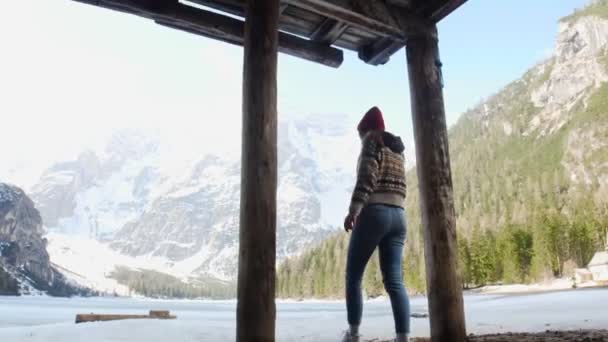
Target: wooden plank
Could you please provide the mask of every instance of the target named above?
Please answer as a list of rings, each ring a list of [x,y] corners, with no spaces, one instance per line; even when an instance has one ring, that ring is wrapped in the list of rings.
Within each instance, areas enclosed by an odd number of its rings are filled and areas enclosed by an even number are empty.
[[[280,29],[291,34],[307,37],[313,32],[314,28],[313,24],[310,22],[316,22],[323,18],[316,14],[308,12],[308,16],[305,18],[294,17],[293,12],[293,7],[290,7],[288,4],[282,3],[280,9]],[[223,0],[218,2],[217,0],[188,0],[188,1],[217,10],[231,14],[238,17],[244,18],[245,14],[245,2],[236,0]]]
[[[413,5],[414,0],[387,0],[388,5],[392,5],[407,8],[411,8]]]
[[[170,6],[163,7],[157,6],[150,6],[151,0],[108,1],[104,0],[97,1],[89,0],[75,0],[134,14],[149,18],[162,25],[211,38],[238,45],[242,45],[245,25],[243,21],[209,11],[200,9],[175,2]],[[318,42],[315,42],[284,33],[280,33],[280,52],[332,67],[339,67],[343,61],[343,51]]]
[[[348,25],[331,18],[326,18],[323,22],[312,34],[309,39],[330,45],[337,41],[344,32],[348,27]]]
[[[238,271],[237,342],[273,342],[275,338],[275,323],[276,317],[275,292],[277,177],[277,57],[279,41],[279,0],[249,0],[247,8],[244,41],[242,157],[240,216],[239,264]]]
[[[349,26],[345,32],[344,35],[348,35],[349,34],[352,36],[358,37],[359,42],[371,42],[382,38],[375,34],[361,29],[356,27]]]
[[[378,17],[379,13],[390,13],[383,2],[370,2],[367,0],[282,0],[286,3],[299,8],[305,9],[336,20],[374,33],[385,37],[389,37],[396,40],[405,41],[405,35],[401,28],[394,23],[394,19],[390,16]],[[370,6],[381,10],[370,11]]]
[[[202,5],[232,14],[237,16],[244,17],[245,15],[245,1],[233,0],[187,0],[187,1],[198,4]],[[284,11],[288,8],[289,4],[281,3],[279,10],[279,14],[282,15]]]
[[[362,45],[358,43],[361,41],[360,37],[355,37],[357,36],[349,35],[346,31],[333,45],[340,48],[354,51],[358,51],[360,45]]]
[[[410,37],[406,46],[410,85],[413,124],[416,147],[417,172],[419,184],[420,204],[424,234],[425,258],[427,286],[431,332],[431,341],[436,342],[452,341],[457,342],[464,342],[466,338],[465,320],[460,276],[458,272],[456,225],[447,129],[442,89],[441,73],[438,67],[439,55],[436,26],[432,25],[426,33]]]
[[[289,15],[283,15],[280,20],[281,31],[296,35],[303,37],[309,37],[314,31],[316,27],[310,22],[304,21],[299,20],[299,19]]]
[[[343,53],[342,51],[319,42],[303,39],[281,32],[279,34],[279,51],[283,53],[335,68],[339,67],[343,62]]]

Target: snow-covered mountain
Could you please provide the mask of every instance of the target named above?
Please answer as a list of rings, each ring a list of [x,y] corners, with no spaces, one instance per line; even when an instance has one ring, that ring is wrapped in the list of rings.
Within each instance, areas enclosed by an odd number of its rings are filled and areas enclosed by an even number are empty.
[[[59,163],[50,167],[32,189],[31,194],[49,232],[49,249],[52,261],[67,270],[82,272],[82,260],[96,258],[116,261],[104,264],[103,274],[108,274],[115,265],[127,264],[132,267],[146,267],[184,278],[195,277],[211,277],[224,280],[234,279],[238,257],[238,219],[240,188],[240,158],[238,150],[240,132],[229,132],[235,135],[235,144],[232,148],[218,147],[214,141],[175,146],[156,135],[127,130],[116,133],[103,151],[84,151],[76,160]],[[334,115],[316,115],[303,118],[288,118],[279,122],[279,166],[277,256],[279,261],[320,241],[339,227],[347,206],[354,180],[355,164],[360,144],[351,117]],[[92,244],[97,248],[79,248],[84,244]]]

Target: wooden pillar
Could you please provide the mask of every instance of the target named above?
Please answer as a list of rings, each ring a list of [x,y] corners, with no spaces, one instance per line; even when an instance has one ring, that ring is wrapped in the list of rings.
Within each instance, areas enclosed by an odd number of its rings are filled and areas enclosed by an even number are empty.
[[[431,330],[431,341],[436,342],[464,342],[466,338],[465,322],[461,283],[457,265],[458,254],[455,221],[455,214],[446,122],[442,88],[441,64],[439,58],[437,31],[435,24],[408,39],[406,49],[409,75],[413,123],[416,147],[417,167],[420,196],[420,206],[424,231],[427,289]]]
[[[279,0],[249,0],[247,5],[244,44],[242,156],[239,259],[237,319],[237,329],[236,334],[238,342],[266,342],[275,340],[275,321],[276,315],[275,296],[276,222],[277,171],[277,64],[278,40]]]

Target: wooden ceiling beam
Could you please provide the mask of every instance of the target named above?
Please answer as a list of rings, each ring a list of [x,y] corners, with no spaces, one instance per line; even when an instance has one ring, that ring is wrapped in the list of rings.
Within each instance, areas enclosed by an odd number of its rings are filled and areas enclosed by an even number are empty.
[[[171,2],[169,6],[152,6],[155,0],[74,0],[81,2],[134,14],[154,20],[158,24],[237,45],[242,45],[244,37],[244,21],[216,13],[185,5],[177,2]],[[308,40],[279,31],[279,51],[283,53],[332,67],[339,67],[343,61],[343,51],[321,43]],[[164,4],[169,3],[164,0]]]
[[[279,15],[282,15],[284,11],[288,8],[289,5],[284,3],[281,3],[279,9]]]
[[[295,7],[301,8],[352,26],[395,40],[401,41],[405,41],[406,36],[402,29],[396,24],[394,18],[386,14],[390,12],[384,3],[379,1],[359,0],[283,0],[283,2]]]
[[[385,38],[378,41],[365,47],[360,50],[358,55],[361,60],[368,64],[375,65],[382,65],[387,63],[392,55],[404,47],[405,44],[389,39]]]
[[[348,27],[347,23],[343,23],[331,18],[326,18],[323,22],[312,34],[309,39],[331,45],[336,42]]]
[[[242,2],[237,0],[223,0],[220,2],[216,1],[204,0],[186,0],[189,2],[205,6],[211,8],[240,17],[245,17],[245,10]]]
[[[430,20],[433,23],[437,23],[446,17],[453,12],[468,0],[418,0],[418,4],[412,7],[413,15]]]
[[[414,0],[386,0],[387,4],[405,8],[411,8],[413,5]]]
[[[234,0],[223,0],[219,2],[216,0],[186,0],[186,1],[204,6],[225,12],[234,15],[245,18],[245,5],[242,1]],[[288,4],[281,2],[279,9],[280,16],[289,6]]]

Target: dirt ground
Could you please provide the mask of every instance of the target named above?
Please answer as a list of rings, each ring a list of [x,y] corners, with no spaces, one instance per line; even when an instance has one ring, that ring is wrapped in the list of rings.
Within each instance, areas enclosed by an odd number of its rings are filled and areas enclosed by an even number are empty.
[[[591,331],[585,330],[581,330],[577,331],[548,331],[541,333],[508,333],[493,335],[469,335],[469,342],[509,342],[513,341],[518,342],[573,342],[608,342],[608,330],[595,330]],[[427,342],[431,339],[425,338],[414,338],[411,342]],[[372,340],[368,342],[391,342],[387,341]]]

